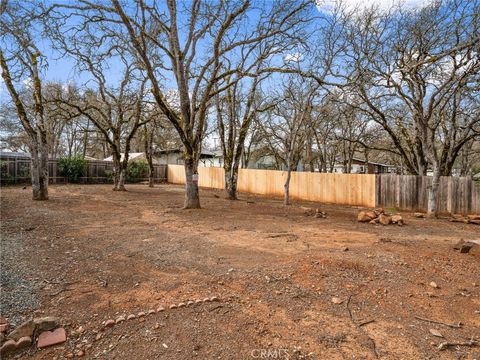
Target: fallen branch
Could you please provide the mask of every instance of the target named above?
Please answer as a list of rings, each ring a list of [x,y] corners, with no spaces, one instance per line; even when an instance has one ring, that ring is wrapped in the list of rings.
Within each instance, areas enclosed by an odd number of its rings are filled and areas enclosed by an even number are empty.
[[[420,316],[415,316],[416,319],[419,320],[431,323],[438,324],[453,328],[460,328],[464,325],[460,322],[456,324],[451,324],[438,321],[425,318],[419,317]]]
[[[445,342],[441,343],[438,347],[439,350],[444,350],[448,348],[448,347],[457,346],[465,346],[472,347],[476,345],[476,341],[472,337],[469,341],[465,342]]]
[[[376,321],[373,319],[369,320],[363,322],[357,325],[360,327],[374,322]]]

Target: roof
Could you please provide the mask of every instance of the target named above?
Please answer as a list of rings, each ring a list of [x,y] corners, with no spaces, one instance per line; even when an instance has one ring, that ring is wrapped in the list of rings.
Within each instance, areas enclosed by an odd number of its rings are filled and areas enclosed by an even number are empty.
[[[129,160],[132,160],[142,158],[144,155],[144,153],[142,152],[138,153],[130,153],[128,154]],[[105,157],[104,161],[113,161],[113,156],[111,156],[106,158]],[[124,156],[123,152],[121,155],[121,160],[119,161],[123,161],[124,157]]]
[[[0,153],[0,157],[20,158],[29,158],[31,157],[29,153],[21,152],[17,152],[1,151]]]

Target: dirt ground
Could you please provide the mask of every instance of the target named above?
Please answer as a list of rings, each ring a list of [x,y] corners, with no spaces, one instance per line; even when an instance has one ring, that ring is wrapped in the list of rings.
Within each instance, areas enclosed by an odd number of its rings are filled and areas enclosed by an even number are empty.
[[[201,190],[202,210],[182,210],[183,188],[175,185],[159,185],[152,189],[142,185],[130,185],[127,192],[112,192],[108,185],[50,186],[50,201],[32,202],[30,189],[7,187],[1,190],[1,313],[16,325],[29,318],[48,315],[60,317],[68,335],[67,343],[42,350],[33,347],[16,356],[37,359],[60,359],[81,349],[85,358],[140,359],[480,359],[480,346],[454,346],[442,351],[437,348],[441,342],[465,342],[472,338],[480,340],[480,252],[478,248],[462,255],[451,246],[459,240],[480,239],[480,226],[442,220],[418,219],[403,211],[406,226],[385,226],[356,223],[356,215],[360,208],[299,202],[285,208],[280,200],[242,194],[239,202],[228,201],[220,190]],[[156,308],[163,304],[168,310],[118,324],[105,330],[102,325],[105,320]],[[203,298],[216,295],[220,300],[170,310],[169,305]],[[307,216],[304,207],[320,208],[328,214],[326,219]],[[416,316],[452,325],[462,323],[459,328],[418,320]],[[432,336],[430,329],[438,330],[444,338]],[[429,285],[433,280],[439,288]]]

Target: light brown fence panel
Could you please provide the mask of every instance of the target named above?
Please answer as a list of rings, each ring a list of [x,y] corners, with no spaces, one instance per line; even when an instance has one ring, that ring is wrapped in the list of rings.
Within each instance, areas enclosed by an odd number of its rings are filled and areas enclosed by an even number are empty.
[[[290,184],[290,195],[293,199],[350,205],[375,206],[375,176],[360,174],[332,174],[304,172],[292,172]],[[256,169],[239,169],[238,190],[241,192],[280,197],[284,195],[284,186],[288,172],[283,171]],[[210,167],[199,167],[199,186],[209,188],[224,189],[225,185],[224,170],[220,168]],[[168,182],[178,184],[185,184],[184,166],[180,165],[168,165]]]

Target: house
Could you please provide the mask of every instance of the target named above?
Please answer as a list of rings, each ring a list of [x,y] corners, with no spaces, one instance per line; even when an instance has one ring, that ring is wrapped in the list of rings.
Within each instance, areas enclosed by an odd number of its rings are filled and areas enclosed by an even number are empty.
[[[145,154],[142,152],[137,152],[135,153],[129,153],[128,159],[131,161],[146,160]],[[108,161],[113,162],[113,156],[112,156],[105,158],[104,161]],[[124,157],[124,153],[122,153],[121,156],[121,161],[123,161]]]
[[[397,168],[393,165],[390,165],[376,162],[368,161],[362,159],[356,158],[352,159],[351,173],[356,174],[374,174],[395,173]],[[333,173],[344,173],[344,167],[345,167],[343,163],[335,163]]]
[[[169,164],[184,165],[184,151],[181,149],[171,149],[169,150],[161,150],[154,152],[154,158],[158,164]],[[223,167],[223,156],[221,151],[202,151],[199,162],[199,167]]]

